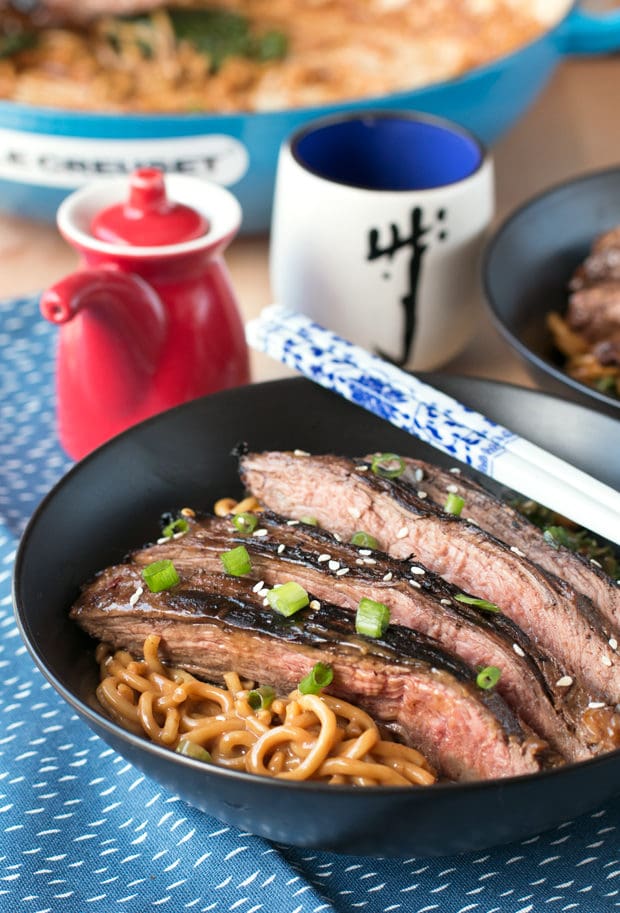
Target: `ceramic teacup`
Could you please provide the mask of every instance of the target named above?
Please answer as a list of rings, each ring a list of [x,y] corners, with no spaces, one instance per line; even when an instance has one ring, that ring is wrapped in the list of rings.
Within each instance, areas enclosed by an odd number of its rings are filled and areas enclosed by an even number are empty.
[[[479,258],[494,211],[493,161],[475,136],[452,122],[424,114],[399,112],[361,112],[315,121],[291,136],[281,147],[276,181],[270,252],[271,283],[276,302],[303,313],[341,335],[407,369],[424,370],[439,367],[460,351],[471,335],[480,296]]]

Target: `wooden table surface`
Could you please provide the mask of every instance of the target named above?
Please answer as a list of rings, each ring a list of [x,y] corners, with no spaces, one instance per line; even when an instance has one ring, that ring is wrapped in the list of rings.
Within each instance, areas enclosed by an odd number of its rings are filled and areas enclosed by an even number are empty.
[[[620,159],[620,118],[617,113],[620,96],[620,56],[566,60],[562,63],[534,106],[494,148],[497,195],[497,222],[530,196],[564,179],[590,170],[618,164]],[[55,226],[27,221],[16,217],[0,215],[0,298],[34,292],[45,287],[76,267],[76,255],[59,236]],[[529,386],[534,386],[519,360],[495,329],[481,301],[475,337],[463,352],[443,368],[448,372],[492,378]],[[237,238],[227,252],[226,258],[244,317],[249,319],[271,302],[268,268],[268,237]],[[289,370],[260,355],[253,354],[252,370],[253,380],[265,380],[288,375]]]

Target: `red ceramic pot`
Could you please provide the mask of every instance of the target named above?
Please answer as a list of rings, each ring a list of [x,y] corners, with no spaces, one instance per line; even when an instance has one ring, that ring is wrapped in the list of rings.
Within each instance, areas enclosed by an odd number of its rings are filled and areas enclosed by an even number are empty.
[[[195,178],[175,175],[164,178],[156,168],[136,171],[128,184],[125,179],[92,184],[69,196],[58,209],[57,222],[62,235],[82,254],[82,267],[43,293],[40,310],[47,319],[61,326],[57,363],[57,404],[60,441],[67,452],[77,460],[106,440],[139,421],[175,405],[215,391],[249,382],[248,356],[243,327],[222,254],[238,230],[242,213],[236,200],[226,189]]]

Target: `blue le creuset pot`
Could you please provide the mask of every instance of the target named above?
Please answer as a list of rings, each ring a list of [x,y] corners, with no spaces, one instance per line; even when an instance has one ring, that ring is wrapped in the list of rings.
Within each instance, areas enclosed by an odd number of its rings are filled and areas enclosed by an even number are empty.
[[[279,145],[289,134],[310,120],[341,111],[361,110],[370,104],[373,109],[411,110],[443,116],[465,126],[489,146],[522,115],[545,85],[561,59],[569,54],[609,52],[620,48],[620,10],[604,16],[593,16],[575,5],[557,25],[516,52],[471,71],[457,79],[410,91],[326,106],[247,114],[192,113],[171,115],[106,114],[35,107],[7,101],[0,102],[0,209],[32,218],[52,221],[62,198],[85,182],[107,174],[118,176],[144,165],[154,165],[170,172],[198,174],[228,187],[237,197],[243,209],[243,233],[265,232],[269,224]]]

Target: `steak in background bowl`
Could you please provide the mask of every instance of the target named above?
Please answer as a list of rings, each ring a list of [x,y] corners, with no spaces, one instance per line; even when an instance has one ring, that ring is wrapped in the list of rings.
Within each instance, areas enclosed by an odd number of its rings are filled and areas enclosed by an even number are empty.
[[[498,330],[522,358],[530,374],[542,388],[620,419],[620,398],[590,385],[568,374],[565,356],[557,348],[548,324],[550,313],[565,315],[568,307],[571,281],[588,256],[596,239],[614,230],[620,219],[620,168],[616,167],[586,174],[553,187],[528,201],[507,218],[488,243],[483,261],[483,279],[488,307]]]

